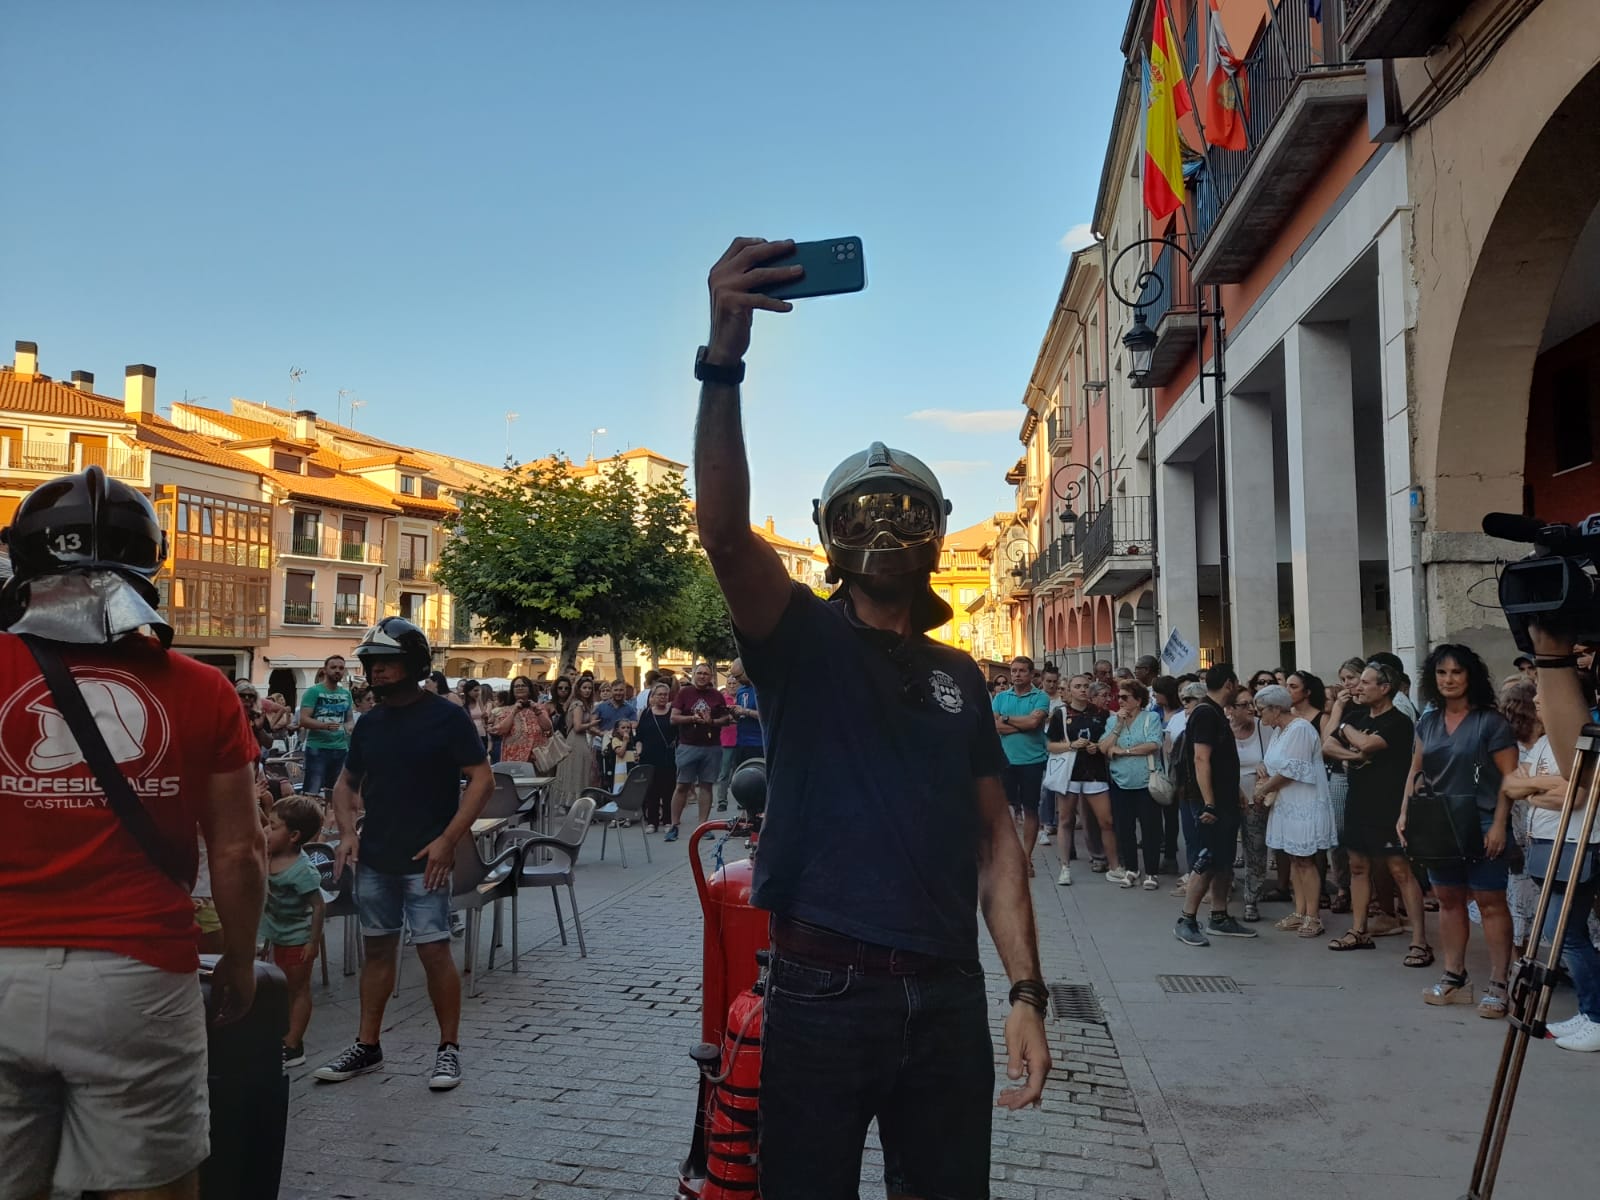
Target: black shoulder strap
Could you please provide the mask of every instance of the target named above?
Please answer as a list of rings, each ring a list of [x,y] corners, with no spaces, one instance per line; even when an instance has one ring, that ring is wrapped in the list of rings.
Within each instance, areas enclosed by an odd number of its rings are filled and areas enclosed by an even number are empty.
[[[193,886],[172,847],[162,838],[149,813],[114,760],[78,686],[54,644],[31,635],[22,635],[22,639],[34,658],[50,690],[56,706],[72,733],[109,806],[154,865],[187,892]]]

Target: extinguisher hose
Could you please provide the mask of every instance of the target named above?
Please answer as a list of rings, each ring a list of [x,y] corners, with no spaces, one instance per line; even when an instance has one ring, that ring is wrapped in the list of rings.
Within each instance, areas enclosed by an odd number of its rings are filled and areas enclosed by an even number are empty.
[[[752,1007],[746,1015],[743,1023],[736,1037],[736,1042],[743,1042],[751,1024],[755,1017],[762,1012],[762,1006],[758,1004]],[[718,1074],[707,1076],[708,1081],[714,1085],[720,1085],[728,1079],[732,1072],[734,1055],[729,1054],[727,1066]]]

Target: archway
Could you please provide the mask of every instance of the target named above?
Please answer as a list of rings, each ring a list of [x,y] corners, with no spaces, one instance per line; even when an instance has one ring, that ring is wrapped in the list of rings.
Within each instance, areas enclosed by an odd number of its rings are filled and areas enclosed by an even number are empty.
[[[1131,603],[1123,602],[1117,609],[1115,625],[1115,649],[1114,660],[1118,666],[1131,666],[1137,657],[1135,637],[1135,628],[1134,607]]]

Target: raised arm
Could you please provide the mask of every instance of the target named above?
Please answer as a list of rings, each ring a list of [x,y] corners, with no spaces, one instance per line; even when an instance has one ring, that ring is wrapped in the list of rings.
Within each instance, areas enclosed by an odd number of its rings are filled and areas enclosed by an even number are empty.
[[[753,532],[749,518],[749,472],[744,443],[738,385],[706,381],[702,386],[695,435],[694,460],[698,535],[725,596],[736,629],[758,642],[774,632],[789,602],[792,584],[775,550]],[[762,264],[791,250],[793,241],[768,242],[761,239],[736,238],[710,272],[711,331],[705,361],[711,367],[733,368],[740,365],[749,346],[754,311],[789,312],[793,305],[761,294],[760,287],[790,280],[803,273],[800,267],[766,268]]]

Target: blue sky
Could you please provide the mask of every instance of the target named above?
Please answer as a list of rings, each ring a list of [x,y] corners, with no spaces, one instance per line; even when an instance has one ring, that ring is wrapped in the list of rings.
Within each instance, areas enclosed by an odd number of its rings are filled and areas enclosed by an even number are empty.
[[[863,294],[801,302],[787,317],[759,316],[744,395],[757,521],[770,512],[791,537],[809,533],[809,501],[836,460],[878,438],[937,463],[962,527],[1007,504],[1001,473],[1017,457],[1022,393],[1068,260],[1061,240],[1090,219],[1115,91],[1125,5],[1066,0],[733,3],[602,0],[524,3],[127,4],[62,2],[10,7],[0,94],[11,165],[0,206],[9,244],[0,300],[0,340],[37,340],[45,373],[94,370],[100,390],[118,393],[125,363],[157,365],[160,403],[196,396],[223,407],[230,395],[286,404],[292,366],[304,369],[295,402],[331,417],[359,397],[356,426],[393,440],[499,463],[513,410],[512,451],[523,460],[560,448],[581,460],[596,426],[600,453],[642,444],[687,461],[696,395],[690,366],[706,330],[705,272],[733,235],[862,238],[869,282]]]

